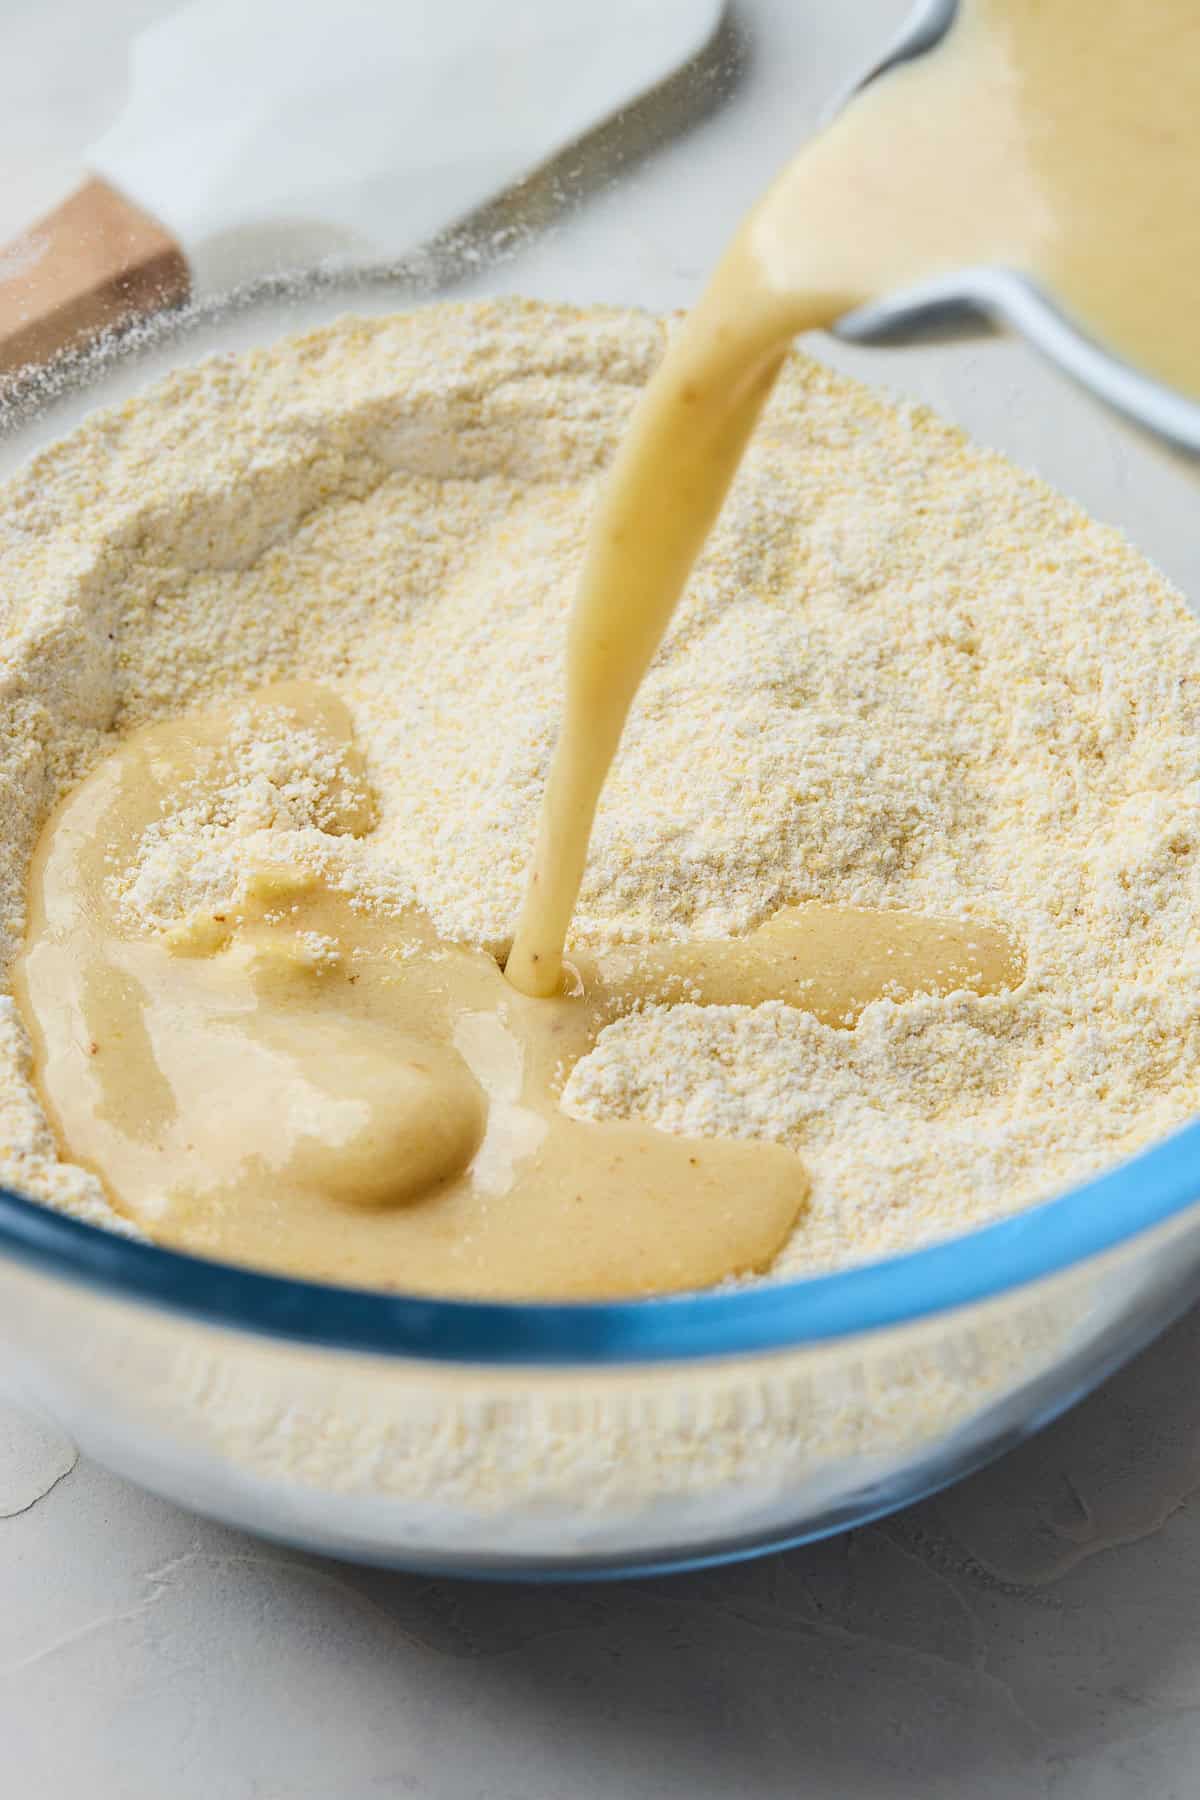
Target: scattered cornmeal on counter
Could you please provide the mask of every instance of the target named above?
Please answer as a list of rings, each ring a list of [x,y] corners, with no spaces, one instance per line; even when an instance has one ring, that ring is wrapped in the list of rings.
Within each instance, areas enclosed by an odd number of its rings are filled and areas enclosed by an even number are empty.
[[[841,1264],[939,1236],[1032,1201],[1147,1142],[1196,1110],[1200,1079],[1194,988],[1197,630],[1179,599],[1119,536],[939,423],[790,355],[720,520],[638,695],[599,813],[558,998],[528,999],[502,977],[559,710],[562,632],[596,484],[662,346],[662,327],[640,315],[503,302],[342,325],[180,374],[58,444],[0,495],[11,673],[3,699],[7,961],[21,949],[24,888],[34,868],[28,946],[17,972],[33,1028],[36,1071],[11,1002],[0,1039],[0,1178],[54,1205],[250,1261],[429,1291],[525,1294],[640,1292]],[[38,1086],[71,1158],[57,1155]]]

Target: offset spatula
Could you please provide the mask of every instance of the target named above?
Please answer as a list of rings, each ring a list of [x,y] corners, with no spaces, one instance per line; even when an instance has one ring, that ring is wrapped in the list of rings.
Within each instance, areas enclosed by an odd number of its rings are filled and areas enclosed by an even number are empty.
[[[393,262],[494,198],[697,57],[716,36],[725,0],[347,0],[194,0],[134,40],[127,110],[86,158],[90,175],[70,198],[0,255],[0,372],[42,362],[105,329],[259,275],[331,261],[365,265]]]

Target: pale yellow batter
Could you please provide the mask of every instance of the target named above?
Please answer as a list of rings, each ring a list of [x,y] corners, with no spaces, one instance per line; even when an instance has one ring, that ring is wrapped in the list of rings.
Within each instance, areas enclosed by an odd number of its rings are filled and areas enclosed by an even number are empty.
[[[549,779],[528,890],[507,973],[529,995],[554,993],[599,796],[634,696],[735,474],[793,335],[834,321],[873,297],[902,290],[949,268],[1009,264],[1031,270],[1076,308],[1086,325],[1186,391],[1200,393],[1200,5],[1197,0],[1109,0],[965,0],[955,24],[937,50],[873,83],[783,172],[741,229],[649,386],[612,470],[594,525],[570,627],[566,717]]]
[[[202,768],[217,783],[230,722],[220,712],[137,732],[68,798],[46,831],[34,873],[28,947],[16,971],[17,991],[31,1024],[45,1107],[75,1159],[99,1171],[120,1208],[162,1242],[305,1274],[442,1294],[584,1297],[686,1289],[765,1269],[793,1230],[808,1191],[801,1161],[779,1145],[673,1136],[636,1123],[597,1124],[570,1118],[556,1102],[562,1083],[604,1025],[648,995],[725,1003],[777,996],[847,1026],[872,998],[972,987],[984,993],[1021,979],[1016,953],[1001,932],[820,907],[791,909],[743,940],[629,951],[576,962],[567,994],[541,1002],[516,994],[486,952],[442,943],[419,911],[381,916],[299,868],[263,867],[234,908],[198,913],[162,934],[132,931],[109,896],[144,832]],[[326,829],[356,835],[369,831],[374,811],[345,708],[325,689],[299,684],[264,693],[254,707],[312,731],[339,761]]]

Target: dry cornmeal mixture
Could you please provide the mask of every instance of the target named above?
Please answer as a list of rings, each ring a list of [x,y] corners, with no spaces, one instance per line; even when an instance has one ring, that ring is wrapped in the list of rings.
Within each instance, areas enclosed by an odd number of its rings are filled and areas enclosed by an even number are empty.
[[[575,929],[582,943],[744,932],[785,904],[810,899],[1004,922],[1026,949],[1027,980],[1009,995],[873,1003],[849,1032],[787,1007],[650,1007],[608,1028],[568,1081],[563,1104],[583,1117],[642,1117],[669,1130],[775,1139],[798,1149],[812,1178],[812,1203],[775,1272],[794,1274],[905,1248],[1028,1204],[1160,1137],[1200,1107],[1196,932],[1199,631],[1180,598],[1121,537],[919,408],[896,404],[795,355],[638,701],[602,806]],[[515,920],[557,718],[564,626],[596,484],[663,345],[663,325],[636,313],[500,302],[339,324],[252,355],[211,360],[86,423],[0,493],[0,555],[7,615],[0,848],[5,962],[19,945],[28,861],[48,807],[131,727],[298,674],[332,683],[350,704],[379,805],[378,827],[363,841],[326,831],[331,772],[303,731],[241,734],[236,777],[219,796],[188,800],[148,832],[119,899],[144,924],[165,927],[228,899],[264,859],[317,865],[366,906],[423,905],[442,934],[503,949]],[[94,1177],[61,1162],[28,1080],[23,1033],[6,999],[0,1036],[0,1179],[56,1206],[119,1225]]]

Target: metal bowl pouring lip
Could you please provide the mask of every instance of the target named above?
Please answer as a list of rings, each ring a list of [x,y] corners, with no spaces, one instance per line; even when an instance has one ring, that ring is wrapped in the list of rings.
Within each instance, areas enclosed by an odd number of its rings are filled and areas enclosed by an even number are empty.
[[[838,322],[835,335],[856,343],[895,339],[972,316],[1008,327],[1023,336],[1059,368],[1118,411],[1186,451],[1200,452],[1200,401],[1185,396],[1137,368],[1085,332],[1047,292],[1020,271],[1003,267],[969,267],[860,307]],[[941,41],[959,13],[959,0],[918,0],[894,42],[825,114],[826,124],[863,88],[894,67],[924,55]]]
[[[1146,374],[1090,337],[1031,279],[1012,269],[982,267],[964,269],[857,309],[837,322],[836,335],[851,341],[878,341],[961,319],[964,314],[974,314],[1013,328],[1071,377],[1120,412],[1186,451],[1200,452],[1200,404]]]
[[[438,1362],[502,1366],[613,1366],[763,1353],[835,1340],[927,1318],[991,1298],[1083,1263],[1200,1203],[1200,1122],[1195,1122],[1122,1165],[1050,1201],[952,1240],[838,1273],[688,1295],[617,1302],[552,1304],[453,1300],[335,1286],[245,1269],[156,1247],[58,1213],[6,1189],[0,1189],[0,1255],[118,1300],[164,1309],[202,1323],[322,1348]]]

